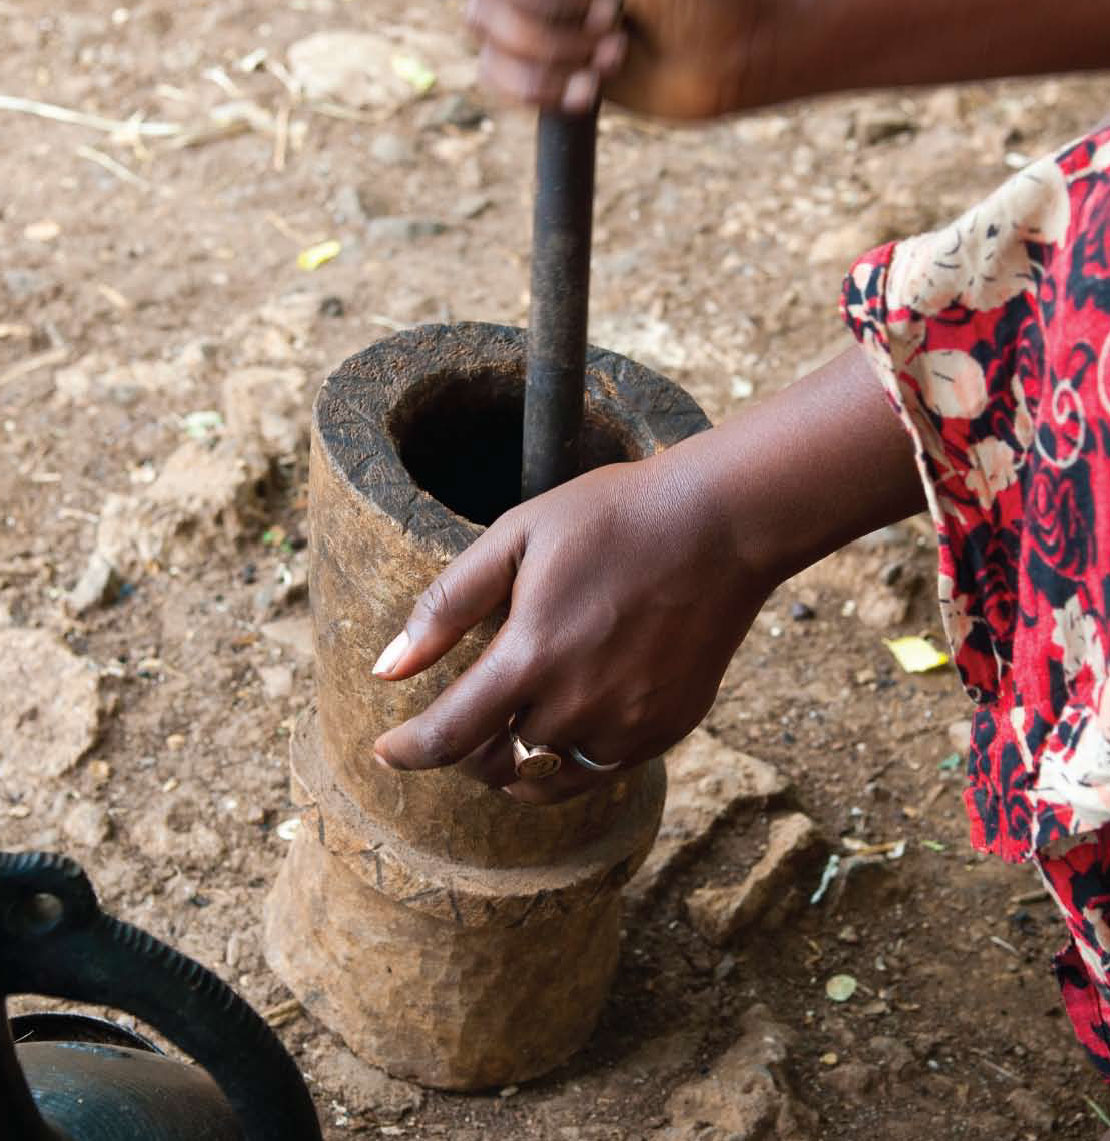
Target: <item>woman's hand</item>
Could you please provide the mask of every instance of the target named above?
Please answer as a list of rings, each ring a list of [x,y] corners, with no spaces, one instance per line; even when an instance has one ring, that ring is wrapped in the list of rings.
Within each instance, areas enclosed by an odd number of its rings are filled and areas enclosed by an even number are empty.
[[[509,603],[509,616],[482,656],[422,713],[379,737],[375,749],[382,764],[399,769],[427,769],[457,763],[474,777],[536,803],[564,799],[607,779],[569,759],[571,745],[598,764],[632,765],[662,753],[694,728],[708,710],[730,659],[769,592],[785,578],[858,536],[921,509],[924,500],[910,445],[862,352],[855,348],[753,410],[649,459],[592,471],[504,514],[418,598],[404,630],[383,652],[374,672],[387,681],[410,677],[433,663],[481,620]],[[545,780],[516,781],[507,728],[512,718],[523,739],[551,747],[565,758],[561,771]]]
[[[482,74],[488,86],[511,99],[575,113],[589,110],[600,93],[634,111],[677,118],[703,118],[767,101],[759,86],[766,72],[763,51],[777,41],[773,27],[786,0],[627,0],[622,10],[619,0],[471,0],[466,17],[481,46]]]
[[[587,111],[600,94],[633,111],[677,119],[698,119],[831,92],[1104,68],[1110,63],[1110,28],[1104,0],[1070,0],[1061,6],[1034,0],[628,0],[621,11],[617,0],[470,0],[467,18],[481,45],[483,75],[489,87],[517,101],[574,112]]]
[[[420,715],[378,739],[376,752],[392,767],[412,770],[461,762],[470,775],[532,801],[563,800],[605,779],[570,760],[571,745],[599,764],[634,765],[662,753],[696,726],[710,707],[727,664],[766,596],[766,586],[749,579],[738,559],[730,514],[704,497],[693,474],[671,454],[595,470],[505,514],[416,601],[400,644],[386,651],[376,673],[391,680],[410,676],[434,662],[477,622],[511,599],[510,615],[479,661]],[[551,746],[565,758],[561,772],[543,781],[517,782],[506,730],[512,717],[525,740]]]

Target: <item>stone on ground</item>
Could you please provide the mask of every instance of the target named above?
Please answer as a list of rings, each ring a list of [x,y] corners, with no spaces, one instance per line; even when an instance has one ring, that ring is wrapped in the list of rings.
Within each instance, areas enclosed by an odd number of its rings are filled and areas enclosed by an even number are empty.
[[[860,1062],[849,1062],[838,1066],[822,1074],[820,1079],[823,1084],[846,1101],[861,1104],[873,1099],[882,1086],[883,1076],[882,1071],[876,1066]]]
[[[412,87],[393,69],[392,60],[397,52],[396,43],[382,35],[368,32],[329,31],[315,33],[293,43],[288,50],[289,67],[293,77],[309,100],[332,100],[354,107],[378,107],[397,108],[413,97]]]
[[[262,517],[261,491],[270,470],[261,452],[229,438],[214,443],[189,439],[171,454],[155,482],[135,495],[109,495],[103,504],[97,533],[96,554],[125,579],[138,579],[151,564],[162,566],[195,564],[205,558],[218,543],[234,542]]]
[[[294,655],[306,661],[312,661],[314,656],[313,632],[311,619],[306,616],[294,616],[267,623],[260,627],[261,634],[271,641],[292,651]]]
[[[375,136],[370,145],[370,151],[371,157],[381,164],[388,166],[406,166],[411,165],[416,161],[417,155],[416,150],[410,141],[398,134],[382,133]]]
[[[108,399],[127,406],[147,395],[190,388],[190,380],[180,367],[166,361],[156,360],[137,360],[121,362],[102,352],[92,352],[74,363],[58,369],[54,374],[54,401],[59,405],[71,404],[82,406]]]
[[[71,770],[97,741],[100,724],[99,676],[88,661],[75,655],[51,633],[38,629],[8,627],[0,629],[0,785],[10,789],[20,777],[33,784],[42,778],[55,778]]]
[[[372,242],[408,242],[439,235],[447,229],[446,223],[436,219],[413,218],[397,216],[376,217],[368,222],[366,228],[367,237]]]
[[[1056,1115],[1052,1106],[1037,1093],[1027,1088],[1018,1088],[1005,1099],[1021,1120],[1044,1136],[1051,1136],[1055,1125]]]
[[[973,728],[972,721],[965,719],[952,722],[948,727],[948,736],[952,747],[964,757],[970,751]]]
[[[65,604],[70,613],[79,617],[98,606],[108,604],[115,600],[122,583],[113,566],[99,551],[95,551],[81,577],[65,598]]]
[[[734,815],[744,804],[769,802],[784,795],[789,787],[789,780],[771,765],[729,747],[703,729],[697,729],[667,754],[668,792],[660,829],[651,853],[625,890],[626,898],[635,901],[647,897],[676,870],[691,859],[708,841],[715,830]]]
[[[899,108],[885,108],[872,106],[860,111],[856,119],[855,132],[857,139],[865,146],[874,146],[888,141],[899,135],[915,133],[917,129],[916,123]]]
[[[396,1122],[409,1113],[420,1109],[424,1101],[424,1093],[418,1086],[392,1077],[363,1061],[347,1049],[329,1042],[327,1046],[310,1064],[313,1077],[328,1089],[347,1112],[367,1115],[381,1123]]]
[[[741,1018],[742,1037],[712,1064],[709,1074],[679,1086],[665,1104],[670,1125],[657,1134],[664,1141],[801,1141],[810,1135],[804,1130],[811,1113],[794,1099],[786,1077],[787,1057],[796,1037],[794,1031],[774,1021],[767,1007],[757,1004]]]
[[[337,102],[356,108],[378,108],[393,111],[425,94],[420,71],[434,77],[433,88],[439,90],[470,86],[475,80],[475,65],[462,40],[445,32],[380,23],[373,33],[342,30],[318,32],[293,43],[288,50],[289,67],[293,77],[308,99]],[[416,64],[417,82],[405,75],[407,64]]]
[[[129,830],[131,843],[155,859],[172,861],[176,867],[208,870],[214,867],[226,856],[227,848],[224,838],[207,821],[215,819],[205,799],[193,786],[182,786],[174,791],[163,794],[133,821]]]
[[[303,413],[305,401],[304,394],[307,378],[303,369],[292,367],[253,366],[232,371],[224,380],[223,389],[224,417],[228,434],[243,443],[252,445],[268,459],[274,459],[294,453],[307,435],[307,420]]]
[[[737,932],[758,922],[765,927],[779,926],[804,899],[797,882],[801,873],[824,852],[826,845],[816,824],[801,812],[772,820],[767,851],[745,878],[737,884],[709,884],[698,888],[685,900],[691,923],[709,942],[718,945],[728,942]]]
[[[111,837],[112,829],[111,821],[104,806],[93,801],[81,800],[67,813],[63,821],[62,828],[67,840],[80,847],[94,848]]]
[[[810,264],[816,266],[825,265],[848,266],[865,251],[894,237],[891,219],[881,207],[872,207],[841,225],[824,231],[817,236],[810,247],[809,258]]]
[[[270,700],[275,700],[292,695],[294,682],[293,671],[289,666],[270,666],[268,667],[261,667],[258,671],[265,696]]]

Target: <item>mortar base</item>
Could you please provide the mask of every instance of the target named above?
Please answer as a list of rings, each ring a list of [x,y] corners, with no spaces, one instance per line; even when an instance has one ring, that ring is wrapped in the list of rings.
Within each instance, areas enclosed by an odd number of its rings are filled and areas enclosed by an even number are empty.
[[[602,891],[593,903],[552,919],[515,926],[459,927],[399,904],[373,889],[356,857],[339,856],[325,848],[313,828],[300,828],[266,905],[264,943],[269,964],[312,1014],[342,1037],[355,1054],[393,1075],[428,1086],[463,1091],[501,1086],[541,1076],[568,1059],[590,1036],[606,997],[619,958],[620,892]]]

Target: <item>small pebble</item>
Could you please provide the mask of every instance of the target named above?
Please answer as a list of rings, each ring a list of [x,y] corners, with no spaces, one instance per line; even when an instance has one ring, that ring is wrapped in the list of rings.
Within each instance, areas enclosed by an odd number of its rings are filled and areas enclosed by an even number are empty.
[[[292,669],[287,666],[272,666],[270,667],[263,667],[258,670],[264,693],[268,700],[276,700],[290,696],[293,691],[294,678]]]
[[[813,608],[803,602],[795,602],[791,608],[791,618],[795,621],[799,622],[812,620],[815,616],[815,612]]]
[[[953,748],[962,755],[966,755],[970,748],[973,728],[971,720],[961,719],[950,724],[947,729],[949,740]]]
[[[48,243],[54,241],[61,232],[61,226],[51,218],[27,224],[23,232],[24,237],[28,240],[40,243]]]
[[[383,134],[375,137],[370,146],[370,154],[376,161],[389,166],[407,165],[415,161],[416,153],[411,143],[399,136],[391,134]]]
[[[276,828],[277,835],[283,840],[290,841],[294,838],[301,822],[300,817],[295,817],[282,821]]]
[[[479,216],[492,206],[492,199],[484,193],[468,194],[459,199],[455,207],[455,213],[457,217],[468,220]]]
[[[63,831],[69,841],[80,847],[95,848],[109,838],[112,832],[112,825],[107,813],[103,806],[94,802],[82,800],[78,802],[66,815],[62,825]]]

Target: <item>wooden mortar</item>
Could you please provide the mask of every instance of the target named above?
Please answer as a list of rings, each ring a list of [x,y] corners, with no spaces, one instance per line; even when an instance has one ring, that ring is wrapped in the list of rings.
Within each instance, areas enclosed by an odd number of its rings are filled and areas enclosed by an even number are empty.
[[[483,324],[425,327],[386,338],[345,362],[325,383],[314,405],[309,486],[310,583],[319,701],[298,722],[291,748],[292,785],[303,819],[266,906],[265,943],[268,961],[310,1012],[343,1037],[355,1054],[397,1076],[446,1089],[470,1090],[518,1082],[540,1075],[566,1060],[590,1035],[606,996],[619,956],[620,889],[644,859],[656,834],[665,794],[664,767],[659,759],[554,808],[525,805],[448,769],[414,773],[386,772],[372,760],[372,743],[381,732],[419,712],[478,656],[497,628],[493,621],[472,632],[435,666],[408,682],[381,682],[370,672],[379,652],[404,625],[414,599],[496,516],[519,500],[525,337],[520,330]],[[589,351],[583,453],[586,467],[644,457],[709,426],[689,395],[667,380],[615,353]]]

